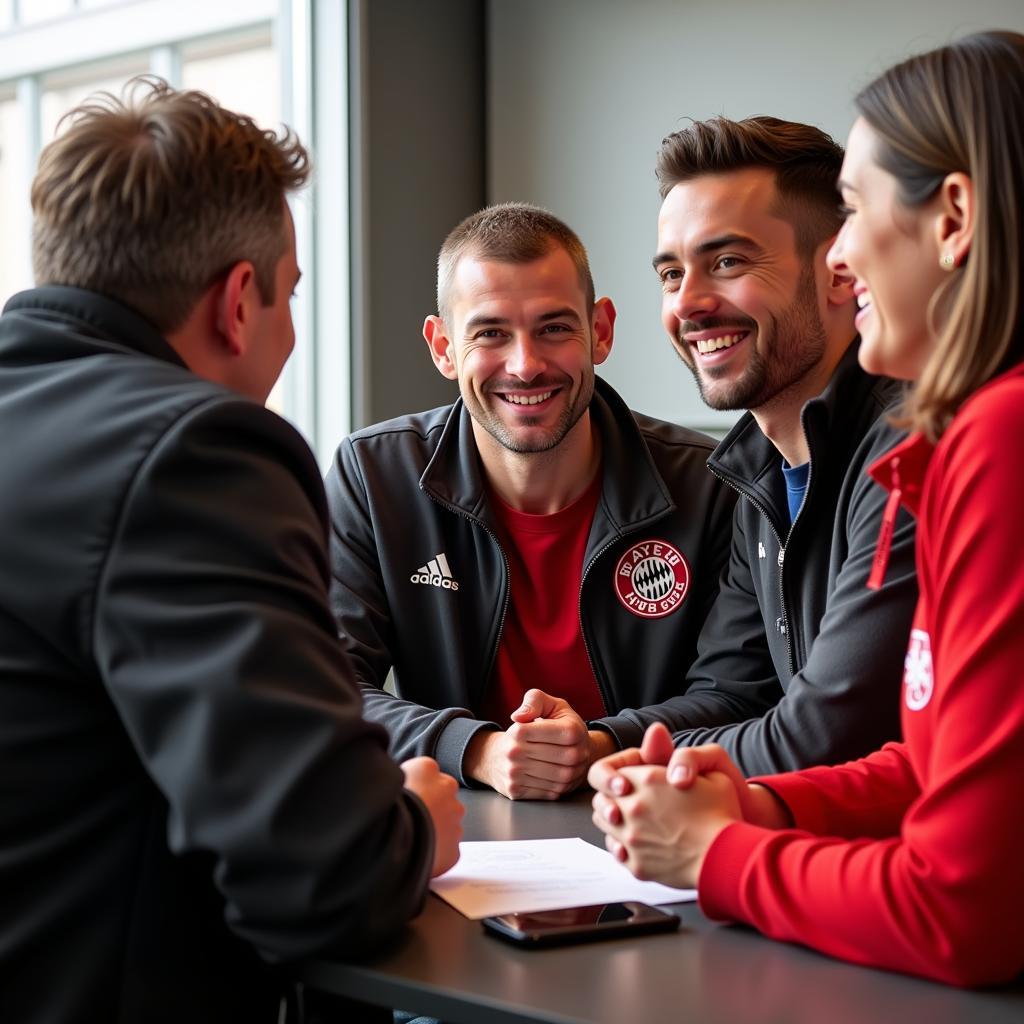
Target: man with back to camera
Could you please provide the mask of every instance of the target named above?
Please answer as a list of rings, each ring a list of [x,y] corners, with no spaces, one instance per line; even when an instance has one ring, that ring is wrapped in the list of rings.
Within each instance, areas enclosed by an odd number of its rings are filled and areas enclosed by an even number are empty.
[[[658,721],[671,729],[676,746],[719,743],[748,776],[838,762],[866,754],[899,735],[898,703],[905,645],[916,598],[912,520],[902,511],[896,519],[889,573],[879,587],[870,577],[887,495],[866,476],[866,467],[903,435],[889,421],[902,393],[897,382],[868,375],[858,365],[852,282],[827,270],[824,257],[842,220],[836,186],[843,151],[825,133],[806,125],[762,117],[736,122],[721,118],[696,123],[664,139],[656,167],[663,199],[654,267],[663,285],[663,325],[680,356],[694,374],[704,401],[715,409],[749,409],[718,446],[707,465],[739,494],[728,570],[699,642],[700,653],[681,696],[604,721],[624,749],[638,744],[646,727]],[[640,757],[628,749],[594,766],[589,781],[606,793],[627,783],[614,769]],[[666,761],[673,748],[666,733],[650,738],[644,753]]]
[[[729,549],[732,496],[704,467],[713,443],[692,431],[636,414],[594,372],[612,346],[615,311],[609,298],[596,299],[585,251],[576,234],[550,213],[519,203],[480,210],[457,226],[443,243],[438,264],[438,314],[426,317],[423,332],[438,371],[459,383],[461,398],[453,406],[387,421],[344,439],[326,481],[332,521],[332,601],[339,629],[362,688],[366,716],[388,727],[393,755],[429,754],[466,785],[484,784],[511,798],[554,799],[580,785],[592,760],[615,749],[612,733],[587,723],[634,703],[662,700],[678,691]],[[393,666],[397,695],[382,689]]]
[[[388,941],[422,905],[428,878],[455,863],[461,828],[456,784],[425,757],[398,768],[387,756],[384,730],[365,722],[329,609],[326,505],[316,463],[297,432],[262,406],[294,343],[289,297],[299,278],[293,225],[286,200],[308,177],[307,153],[293,136],[276,137],[201,95],[142,80],[124,101],[102,96],[72,113],[67,130],[44,150],[32,189],[35,289],[13,297],[0,318],[0,436],[13,439],[0,466],[0,760],[3,765],[0,846],[0,958],[3,1017],[20,1021],[276,1021],[284,982],[272,965],[315,954],[348,956]]]

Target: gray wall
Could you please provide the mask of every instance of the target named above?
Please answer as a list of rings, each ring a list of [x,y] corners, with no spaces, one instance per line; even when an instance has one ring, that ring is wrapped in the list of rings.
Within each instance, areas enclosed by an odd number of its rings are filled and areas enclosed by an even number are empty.
[[[660,292],[649,263],[655,249],[658,202],[652,160],[662,137],[692,119],[724,114],[734,119],[763,113],[814,123],[843,141],[853,118],[851,97],[869,78],[903,56],[947,42],[969,30],[999,27],[1024,31],[1023,0],[812,0],[731,0],[489,0],[488,201],[525,200],[544,205],[571,223],[589,249],[597,289],[613,296],[619,312],[616,346],[603,372],[633,406],[656,416],[702,426],[728,424],[733,414],[712,413],[701,404],[689,374],[671,350],[659,320]]]
[[[352,167],[353,307],[353,421],[357,427],[402,413],[448,403],[457,395],[457,388],[435,371],[420,333],[423,320],[435,307],[434,267],[440,244],[456,222],[485,204],[485,9],[481,0],[356,0],[351,4],[351,48],[353,159]]]

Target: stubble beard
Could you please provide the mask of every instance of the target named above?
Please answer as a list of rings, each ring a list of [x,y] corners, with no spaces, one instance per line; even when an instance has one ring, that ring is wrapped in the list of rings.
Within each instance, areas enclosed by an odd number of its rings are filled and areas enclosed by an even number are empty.
[[[715,410],[755,410],[766,406],[799,382],[821,361],[827,346],[827,336],[818,310],[814,268],[809,262],[801,272],[794,299],[780,315],[769,317],[769,327],[760,338],[755,336],[740,344],[750,343],[752,347],[745,370],[736,381],[716,380],[714,369],[701,370],[694,361],[683,335],[712,326],[743,326],[756,333],[757,326],[754,320],[732,320],[718,324],[709,319],[701,323],[686,321],[679,327],[677,348],[681,358],[692,372],[702,400]],[[728,367],[722,367],[723,376],[728,373]]]
[[[589,406],[594,390],[594,375],[592,371],[582,379],[574,399],[568,403],[553,427],[539,437],[521,437],[518,431],[510,430],[500,416],[489,411],[473,396],[463,396],[467,410],[475,421],[500,445],[507,450],[519,454],[530,454],[547,452],[557,448],[580,419]],[[537,427],[541,421],[539,417],[524,417],[519,422],[523,428]],[[567,377],[563,382],[550,382],[553,387],[560,387],[565,390],[571,387],[571,379]],[[494,402],[505,401],[489,390]],[[506,382],[499,382],[494,388],[503,387]]]

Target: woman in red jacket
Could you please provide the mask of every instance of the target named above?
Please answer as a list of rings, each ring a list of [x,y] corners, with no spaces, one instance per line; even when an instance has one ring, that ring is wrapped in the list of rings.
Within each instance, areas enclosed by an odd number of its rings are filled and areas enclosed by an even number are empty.
[[[1024,818],[1019,809],[1024,773],[1024,524],[1019,521],[1024,505],[1024,238],[1024,35],[990,31],[896,65],[862,91],[839,184],[848,217],[828,256],[831,269],[854,278],[864,368],[915,382],[905,409],[911,436],[870,470],[890,492],[889,521],[901,501],[918,519],[917,554],[920,598],[906,656],[902,703],[903,739],[860,761],[746,781],[717,746],[672,751],[667,732],[652,726],[640,751],[625,751],[593,766],[595,823],[607,833],[607,846],[639,876],[681,886],[698,884],[702,908],[712,918],[746,922],[775,938],[799,942],[841,958],[968,986],[1007,981],[1024,971]],[[869,586],[884,577],[888,538],[884,527]]]

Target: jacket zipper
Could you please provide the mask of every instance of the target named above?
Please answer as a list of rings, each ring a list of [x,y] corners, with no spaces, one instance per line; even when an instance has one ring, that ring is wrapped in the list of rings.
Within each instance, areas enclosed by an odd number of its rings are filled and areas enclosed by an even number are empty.
[[[485,530],[494,542],[500,553],[503,561],[505,574],[503,583],[504,594],[496,638],[490,656],[486,671],[482,677],[480,684],[481,691],[477,695],[478,705],[482,694],[482,689],[491,678],[502,635],[508,607],[510,592],[510,568],[507,557],[496,535],[482,521],[479,525]]]
[[[777,564],[779,569],[778,580],[779,598],[782,611],[781,619],[776,621],[776,627],[780,629],[786,640],[787,661],[791,674],[795,674],[793,651],[783,584],[783,573],[785,546],[765,507],[742,488],[710,466],[708,466],[711,473],[724,483],[731,487],[745,500],[749,501],[767,522],[779,546]],[[810,477],[808,477],[808,492],[810,484]],[[806,500],[807,491],[803,499]]]
[[[789,627],[787,607],[785,596],[783,580],[785,550],[788,548],[793,531],[810,493],[813,473],[813,463],[809,462],[807,483],[798,510],[791,523],[785,545],[780,545],[780,552],[778,557],[780,598],[782,603],[784,622],[786,627],[785,634],[787,642],[787,651],[789,668],[792,675],[795,675],[797,670],[795,664],[791,632]]]
[[[602,702],[603,708],[606,716],[614,713],[609,710],[612,706],[608,699],[609,693],[601,676],[597,669],[595,664],[583,619],[583,590],[588,575],[591,569],[601,556],[609,550],[623,538],[621,533],[594,554],[584,569],[581,579],[578,601],[578,617],[585,650]]]
[[[472,516],[458,507],[443,501],[426,490],[424,492],[432,501],[464,518],[475,526],[484,530],[492,540],[501,555],[505,573],[503,583],[504,593],[497,632],[485,673],[481,676],[475,696],[478,707],[483,688],[490,678],[499,647],[506,617],[510,591],[510,568],[507,557],[496,534],[481,520]]]

